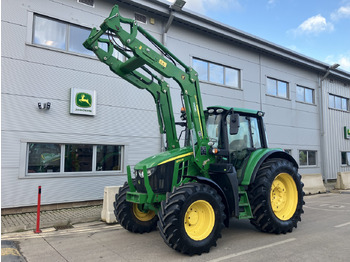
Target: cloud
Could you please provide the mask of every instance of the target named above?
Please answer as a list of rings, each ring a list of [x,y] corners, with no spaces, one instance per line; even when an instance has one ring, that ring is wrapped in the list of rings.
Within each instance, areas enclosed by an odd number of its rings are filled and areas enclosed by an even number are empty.
[[[278,0],[268,0],[268,5],[272,5],[276,3],[275,2]]]
[[[350,4],[348,4],[348,5],[340,7],[338,10],[332,13],[331,14],[331,19],[335,21],[345,18],[350,18]]]
[[[299,25],[298,28],[293,30],[295,34],[299,35],[302,34],[313,35],[317,35],[323,32],[329,32],[334,30],[334,27],[332,23],[328,22],[327,22],[326,18],[319,14],[317,15],[309,18]]]
[[[326,57],[325,62],[331,65],[336,63],[340,64],[340,68],[349,72],[350,72],[350,49],[349,51],[343,54],[335,55],[330,55]]]

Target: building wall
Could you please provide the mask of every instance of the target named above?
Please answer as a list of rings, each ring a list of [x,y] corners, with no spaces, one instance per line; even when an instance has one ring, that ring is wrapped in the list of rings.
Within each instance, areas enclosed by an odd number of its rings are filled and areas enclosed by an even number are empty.
[[[2,3],[2,185],[2,208],[36,205],[37,186],[42,185],[42,203],[47,204],[102,199],[104,186],[122,185],[126,179],[126,167],[160,151],[161,144],[154,102],[149,94],[132,86],[109,71],[108,67],[93,57],[32,45],[33,14],[39,14],[89,28],[97,26],[107,17],[115,1],[96,1],[94,9],[70,0],[49,1],[33,0],[15,0]],[[232,42],[174,21],[167,35],[167,47],[186,64],[191,65],[193,57],[239,69],[241,73],[241,88],[231,88],[206,82],[201,82],[202,97],[204,106],[219,105],[257,109],[266,112],[265,120],[270,146],[288,149],[298,162],[300,150],[317,150],[317,164],[308,168],[301,166],[300,173],[322,173],[322,163],[319,108],[318,75],[313,71],[267,55]],[[114,174],[92,173],[41,175],[26,176],[27,142],[121,145],[124,147],[122,170]],[[70,101],[70,91],[72,87],[97,91],[97,112],[95,116],[70,115],[69,111]],[[154,26],[148,23],[143,25],[157,40],[162,41],[162,31],[167,21],[155,13],[149,13],[141,9],[132,10],[122,4],[120,7],[123,17],[134,17],[134,11],[156,19]],[[275,78],[289,83],[288,98],[284,99],[266,94],[267,77]],[[309,104],[296,101],[296,85],[304,86],[314,90],[315,104]],[[178,122],[181,105],[180,100],[180,90],[174,81],[170,81],[175,117]],[[333,149],[334,141],[327,142],[327,150],[350,150],[349,145],[341,144]],[[339,121],[339,126],[350,125],[348,113],[341,114],[336,116]],[[51,110],[38,110],[38,103],[51,102]],[[333,177],[336,167],[329,164],[327,176]],[[343,89],[344,96],[349,97],[349,87]],[[333,83],[333,88],[338,91],[338,84]],[[334,132],[330,125],[326,133]],[[337,114],[338,112],[326,111],[330,114]],[[334,119],[334,115],[329,115],[328,119]]]
[[[42,47],[31,44],[32,24],[33,13],[43,14],[67,22],[89,27],[96,26],[108,15],[113,4],[100,1],[93,10],[74,1],[35,1],[18,0],[2,2],[2,155],[2,208],[36,205],[37,186],[42,185],[42,203],[47,204],[102,199],[104,186],[122,185],[126,179],[126,165],[131,165],[159,151],[160,143],[156,112],[152,97],[146,92],[135,88],[109,71],[108,67],[99,62],[96,58]],[[89,173],[61,174],[26,176],[26,142],[123,145],[125,150],[122,171],[115,174]],[[72,87],[97,91],[97,112],[95,116],[70,115],[69,111],[70,103],[70,91]],[[50,110],[38,110],[38,103],[52,102]]]
[[[350,152],[350,140],[344,138],[344,127],[350,127],[350,112],[331,108],[329,104],[329,94],[335,95],[346,98],[350,98],[350,82],[339,81],[329,78],[322,82],[323,93],[324,117],[324,134],[323,139],[325,146],[324,164],[325,176],[328,179],[337,179],[337,172],[343,172],[350,171],[350,165],[341,165],[341,152]]]

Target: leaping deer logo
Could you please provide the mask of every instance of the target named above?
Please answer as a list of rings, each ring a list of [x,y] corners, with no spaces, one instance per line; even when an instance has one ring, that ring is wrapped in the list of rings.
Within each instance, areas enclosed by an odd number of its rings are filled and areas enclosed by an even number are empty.
[[[85,95],[83,94],[82,93],[80,100],[79,98],[79,102],[86,103],[90,106],[91,106],[91,104],[89,100],[87,99],[85,99]]]
[[[78,107],[86,108],[90,108],[92,105],[92,96],[90,94],[81,92],[81,93],[76,94],[75,102]]]

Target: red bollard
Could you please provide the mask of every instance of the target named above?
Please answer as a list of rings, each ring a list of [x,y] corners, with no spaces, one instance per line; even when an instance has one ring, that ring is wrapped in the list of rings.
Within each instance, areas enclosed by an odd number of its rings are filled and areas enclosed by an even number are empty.
[[[39,186],[38,189],[38,199],[37,214],[37,220],[36,231],[35,229],[34,233],[41,233],[42,231],[40,229],[40,211],[41,195],[41,186]]]

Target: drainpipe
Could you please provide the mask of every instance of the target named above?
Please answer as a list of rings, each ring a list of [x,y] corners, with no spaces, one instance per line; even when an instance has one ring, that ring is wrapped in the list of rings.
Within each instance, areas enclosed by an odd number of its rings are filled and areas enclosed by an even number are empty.
[[[169,17],[167,22],[164,28],[162,36],[162,43],[166,48],[167,46],[167,33],[173,21],[175,12],[179,12],[183,7],[186,3],[184,0],[176,0],[169,8],[170,12],[169,13]],[[165,149],[165,143],[164,134],[162,134],[161,137],[161,151],[162,153]],[[161,79],[164,79],[163,75],[162,77],[161,75]]]
[[[325,126],[324,122],[326,115],[324,112],[324,98],[323,81],[327,78],[330,73],[331,70],[335,69],[341,65],[337,64],[332,64],[334,65],[330,66],[326,69],[326,73],[321,78],[319,75],[319,108],[320,128],[320,138],[321,158],[321,166],[324,180],[325,180],[326,184],[327,182],[326,168],[328,168],[328,164],[326,160],[327,159],[326,146]]]

